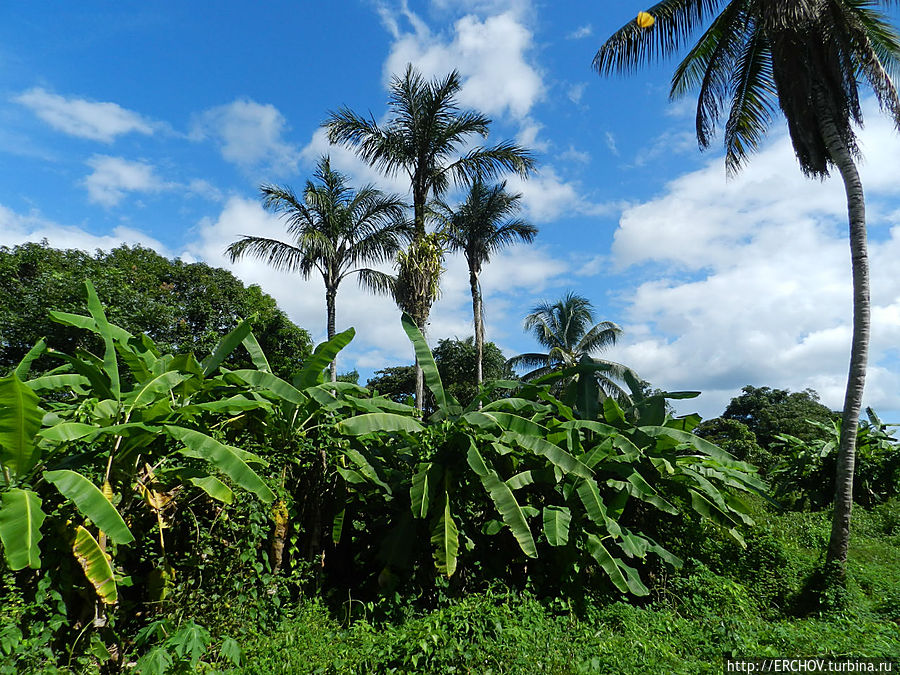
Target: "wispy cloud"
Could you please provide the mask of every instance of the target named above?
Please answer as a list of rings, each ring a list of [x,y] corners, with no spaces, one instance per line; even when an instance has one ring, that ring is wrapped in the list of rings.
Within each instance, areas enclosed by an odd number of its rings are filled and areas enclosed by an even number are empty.
[[[29,108],[41,119],[58,131],[74,136],[107,143],[111,143],[118,136],[129,133],[136,133],[151,135],[159,125],[150,121],[138,114],[111,102],[96,102],[81,98],[69,98],[48,92],[42,88],[35,87],[17,96],[12,100]]]
[[[593,34],[593,28],[591,24],[586,24],[576,29],[567,35],[566,38],[570,40],[575,40],[584,38],[589,36]]]

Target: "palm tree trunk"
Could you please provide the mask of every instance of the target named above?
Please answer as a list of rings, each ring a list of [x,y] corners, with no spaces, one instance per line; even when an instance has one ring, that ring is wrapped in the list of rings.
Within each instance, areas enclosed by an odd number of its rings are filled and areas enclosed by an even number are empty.
[[[474,326],[474,337],[476,352],[476,383],[480,390],[483,379],[483,332],[482,309],[482,302],[478,282],[478,273],[476,269],[470,266],[470,288],[472,297]],[[479,400],[478,408],[481,409],[482,405]]]
[[[327,339],[330,340],[335,336],[335,315],[336,293],[336,289],[332,288],[326,288],[327,322]],[[336,359],[333,359],[330,364],[330,378],[331,382],[336,382]]]
[[[844,577],[849,544],[855,462],[857,429],[865,382],[870,330],[870,301],[864,192],[858,171],[848,148],[830,117],[821,120],[821,129],[830,157],[841,173],[847,195],[853,286],[853,329],[849,372],[842,416],[840,447],[837,459],[833,521],[825,564],[832,566],[840,578]]]

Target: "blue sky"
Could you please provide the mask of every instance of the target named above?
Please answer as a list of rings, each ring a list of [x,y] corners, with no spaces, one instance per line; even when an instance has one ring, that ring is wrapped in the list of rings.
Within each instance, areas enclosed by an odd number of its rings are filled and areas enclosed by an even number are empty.
[[[90,2],[55,4],[52,9],[7,2],[0,11],[0,246],[45,238],[59,247],[108,248],[124,241],[152,246],[165,255],[229,267],[247,283],[258,283],[319,340],[324,334],[324,294],[321,282],[274,272],[254,261],[227,264],[223,249],[241,233],[280,236],[284,226],[261,208],[256,190],[261,182],[301,186],[323,152],[358,184],[372,181],[406,194],[402,181],[383,179],[344,149],[329,148],[319,124],[339,105],[383,117],[389,77],[410,62],[431,77],[458,68],[464,82],[459,101],[493,117],[491,141],[511,138],[536,149],[541,171],[526,184],[510,178],[510,186],[523,194],[524,216],[541,229],[536,243],[499,254],[484,274],[488,335],[509,355],[537,348],[521,329],[522,318],[535,303],[574,290],[593,300],[599,317],[624,326],[623,340],[608,356],[629,364],[656,386],[705,392],[685,407],[716,416],[744,384],[819,391],[827,405],[840,408],[849,352],[850,280],[844,197],[839,180],[809,181],[801,176],[780,122],[773,125],[768,143],[738,178],[726,182],[720,150],[697,151],[691,101],[668,102],[669,62],[627,78],[602,79],[589,69],[593,54],[606,36],[645,7],[631,0],[600,3],[472,0],[330,2],[159,2],[130,5]],[[868,101],[861,170],[869,202],[874,318],[867,403],[900,420],[900,279],[894,272],[900,248],[900,137]],[[339,367],[363,372],[412,360],[392,304],[347,284],[338,295],[338,327],[356,326],[358,334]],[[471,308],[464,262],[451,257],[430,325],[430,339],[471,334]]]

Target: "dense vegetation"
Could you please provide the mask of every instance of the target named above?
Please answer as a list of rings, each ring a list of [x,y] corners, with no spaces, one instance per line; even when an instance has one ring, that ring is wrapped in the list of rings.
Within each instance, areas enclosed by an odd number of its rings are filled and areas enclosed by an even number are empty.
[[[325,281],[328,340],[311,352],[307,332],[291,324],[268,297],[221,270],[167,260],[146,249],[125,247],[92,255],[31,244],[0,252],[0,544],[0,672],[449,673],[720,672],[722,655],[847,655],[895,658],[900,645],[900,445],[874,410],[858,425],[866,336],[856,330],[853,386],[842,416],[820,405],[815,393],[747,386],[716,420],[675,414],[671,403],[699,393],[658,391],[628,367],[596,356],[622,333],[616,324],[596,320],[589,299],[574,294],[536,305],[524,324],[545,350],[505,361],[496,346],[484,342],[481,274],[492,253],[515,241],[531,242],[537,230],[516,216],[518,196],[505,192],[504,172],[527,177],[535,167],[531,151],[510,142],[473,147],[473,137],[488,135],[490,119],[458,107],[459,73],[427,82],[411,65],[390,83],[389,112],[383,125],[343,108],[328,116],[327,135],[385,174],[409,176],[412,205],[367,186],[355,191],[324,157],[299,196],[287,186],[262,186],[264,205],[285,218],[290,243],[245,236],[227,250]],[[872,65],[900,50],[869,6],[854,9],[874,47],[854,34],[826,50],[814,34],[787,26],[776,2],[730,4],[675,77],[680,92],[706,71],[716,78],[752,65],[755,77],[725,130],[731,169],[758,143],[766,118],[750,88],[783,102],[803,170],[819,176],[838,163],[855,205],[852,156],[857,74],[864,73],[891,109],[896,96]],[[339,282],[354,273],[364,287],[393,296],[415,354],[415,366],[386,366],[363,388],[356,372],[338,376],[334,359],[356,334],[334,325]],[[600,49],[595,64],[600,72],[636,66],[661,34],[669,51],[717,5],[674,0],[660,4],[658,33],[645,32],[653,21],[627,26]],[[433,353],[422,335],[451,249],[466,256],[473,306],[473,339],[439,340]],[[825,110],[805,120],[809,104],[776,86],[797,54],[784,45],[834,58],[855,75],[828,79],[804,70]],[[728,87],[703,85],[698,131],[706,141]],[[718,52],[721,40],[762,45],[743,67]],[[826,19],[802,7],[790,16],[810,30]],[[439,201],[454,183],[468,194],[456,208]],[[864,223],[851,207],[854,236],[864,236]],[[848,540],[851,496],[856,496],[853,538]],[[393,261],[395,275],[365,266]],[[837,11],[831,29],[843,31],[846,17]]]

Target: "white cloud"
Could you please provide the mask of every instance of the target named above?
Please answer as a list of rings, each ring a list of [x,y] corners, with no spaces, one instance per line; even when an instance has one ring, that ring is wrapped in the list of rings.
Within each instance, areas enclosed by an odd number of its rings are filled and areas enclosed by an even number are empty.
[[[586,81],[581,83],[578,83],[569,87],[567,91],[567,96],[572,102],[576,104],[580,103],[587,85]]]
[[[394,16],[395,40],[385,66],[386,79],[404,72],[407,64],[411,63],[428,77],[445,76],[451,65],[460,71],[463,83],[458,99],[462,106],[477,109],[489,115],[508,114],[517,119],[526,118],[535,103],[543,98],[545,89],[540,73],[526,56],[532,47],[533,35],[515,10],[480,18],[473,14],[466,15],[455,23],[452,36],[435,35],[423,22],[404,6],[402,17],[411,23],[413,32],[402,33]]]
[[[613,204],[598,204],[586,199],[579,194],[579,185],[576,183],[564,181],[550,165],[546,165],[525,182],[518,176],[508,177],[509,192],[522,193],[522,201],[528,218],[537,223],[551,222],[564,215],[576,214],[597,216],[611,213],[615,209]]]
[[[57,130],[76,137],[110,143],[118,136],[129,133],[153,134],[156,125],[136,113],[111,102],[95,102],[79,98],[68,98],[48,92],[41,88],[35,87],[17,96],[13,100],[31,109],[41,119]]]
[[[102,155],[95,155],[86,162],[94,171],[84,179],[90,201],[108,207],[116,206],[128,192],[158,192],[173,186],[164,182],[157,176],[152,165],[143,162],[126,160],[122,158]]]
[[[593,34],[593,28],[591,24],[588,24],[581,26],[566,36],[567,39],[572,40],[581,39],[589,36]]]
[[[108,235],[95,235],[78,227],[62,225],[43,218],[38,212],[25,215],[19,214],[8,208],[0,205],[0,245],[9,247],[30,242],[38,242],[46,239],[51,246],[64,249],[71,248],[92,252],[98,249],[108,250],[123,244],[148,246],[164,255],[170,255],[159,241],[140,231],[125,227],[117,227]]]
[[[660,197],[624,209],[613,244],[613,259],[621,268],[639,266],[631,272],[644,279],[628,297],[626,340],[614,355],[657,385],[669,389],[700,389],[706,392],[698,404],[705,415],[717,415],[744,384],[817,389],[826,405],[840,409],[847,375],[851,316],[850,265],[845,196],[839,177],[822,182],[806,180],[799,171],[788,139],[781,133],[734,180],[726,181],[721,157],[713,159],[703,168],[672,181]],[[900,379],[896,374],[896,346],[900,340],[900,280],[894,272],[900,251],[900,222],[895,218],[889,233],[870,219],[873,325],[866,403],[882,409],[900,410]],[[900,155],[900,145],[888,122],[870,113],[870,126],[861,133],[866,149],[873,148],[860,168],[870,204],[877,204],[884,195],[896,193],[896,157]]]
[[[291,173],[296,171],[299,155],[297,148],[283,138],[289,127],[284,117],[272,104],[261,104],[248,99],[243,99],[210,109],[201,114],[194,124],[192,135],[197,140],[212,138],[218,143],[224,159],[237,165],[245,170],[264,169],[282,173]]]
[[[588,164],[591,160],[590,152],[577,150],[574,146],[570,144],[569,148],[565,151],[559,154],[557,158],[564,162],[569,163],[573,163]]]

